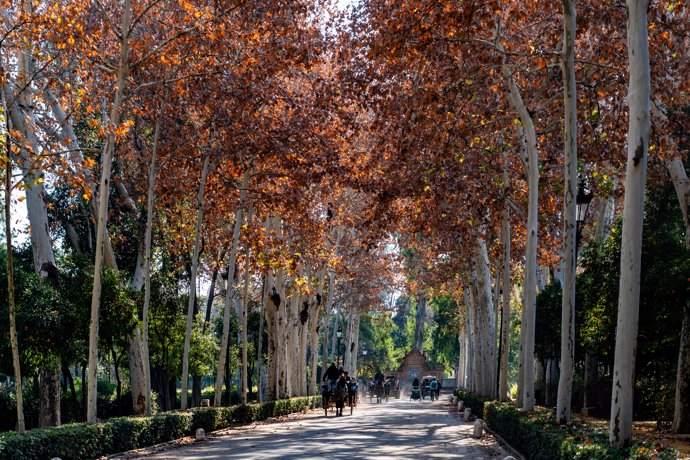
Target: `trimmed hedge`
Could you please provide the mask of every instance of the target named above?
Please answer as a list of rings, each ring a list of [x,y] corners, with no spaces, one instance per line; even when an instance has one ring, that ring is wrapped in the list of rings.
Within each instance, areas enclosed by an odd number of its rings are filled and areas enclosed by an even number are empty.
[[[552,411],[541,408],[529,412],[521,411],[508,403],[486,402],[484,406],[484,420],[489,427],[527,458],[531,460],[645,460],[649,459],[668,460],[686,458],[673,449],[653,446],[649,443],[637,443],[628,449],[617,449],[608,445],[608,433],[599,427],[584,423],[573,423],[567,426],[561,426],[556,423]]]
[[[286,399],[242,406],[198,408],[187,411],[174,411],[147,417],[127,417],[110,419],[94,425],[78,424],[71,424],[56,428],[36,429],[21,435],[13,432],[0,434],[0,460],[40,460],[58,457],[64,460],[80,460],[97,458],[101,456],[149,446],[194,434],[197,428],[202,428],[208,432],[218,430],[234,424],[248,423],[301,411],[306,407],[318,407],[321,403],[321,396]]]

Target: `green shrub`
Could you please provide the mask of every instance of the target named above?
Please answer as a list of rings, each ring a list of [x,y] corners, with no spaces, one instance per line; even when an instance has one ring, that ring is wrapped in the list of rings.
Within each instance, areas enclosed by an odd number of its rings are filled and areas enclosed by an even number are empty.
[[[56,456],[66,460],[82,460],[148,446],[194,434],[198,427],[210,432],[236,424],[246,423],[296,412],[312,405],[319,406],[321,401],[320,397],[303,397],[241,406],[202,408],[193,409],[189,411],[174,411],[147,417],[126,417],[110,419],[96,425],[72,424],[56,428],[32,430],[22,435],[12,432],[0,434],[0,460],[15,460],[48,459]]]
[[[527,458],[538,460],[550,460],[560,458],[560,448],[562,441],[562,436],[546,430],[544,424],[531,420],[526,413],[518,411],[512,404],[488,402],[484,407],[484,420],[490,428],[495,431]]]
[[[521,411],[508,403],[487,402],[484,407],[484,420],[489,427],[527,458],[537,460],[629,460],[658,459],[669,460],[682,458],[678,452],[672,449],[651,446],[647,443],[639,443],[628,449],[619,449],[609,446],[607,430],[585,423],[573,423],[567,426],[558,425],[552,412],[541,408],[529,412]]]
[[[481,418],[484,411],[484,403],[491,400],[461,389],[454,390],[454,395],[457,396],[459,401],[463,401],[465,406],[470,408],[472,415]]]
[[[99,457],[102,453],[113,451],[113,444],[112,427],[108,424],[87,425],[79,424],[71,424],[56,428],[32,430],[22,435],[11,433],[4,434],[0,439],[0,459],[23,460],[46,459],[59,457],[65,460],[78,460]]]

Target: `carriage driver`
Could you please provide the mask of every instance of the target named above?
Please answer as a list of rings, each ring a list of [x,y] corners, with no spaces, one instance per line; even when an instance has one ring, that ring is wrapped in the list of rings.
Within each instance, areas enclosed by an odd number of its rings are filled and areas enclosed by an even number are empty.
[[[336,363],[331,363],[330,367],[326,371],[324,375],[323,381],[328,383],[328,391],[333,391],[336,383],[340,376],[340,374],[335,364]]]

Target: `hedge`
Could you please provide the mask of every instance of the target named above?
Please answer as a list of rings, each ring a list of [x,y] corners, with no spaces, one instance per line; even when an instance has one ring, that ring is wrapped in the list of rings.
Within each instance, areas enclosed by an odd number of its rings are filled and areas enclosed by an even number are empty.
[[[57,456],[63,460],[84,460],[149,446],[194,434],[197,428],[202,428],[208,432],[224,428],[233,424],[248,423],[297,412],[312,406],[318,407],[321,403],[321,397],[302,397],[242,406],[199,408],[183,411],[168,412],[148,417],[126,417],[109,419],[96,425],[71,424],[56,428],[36,429],[21,435],[13,432],[0,434],[0,460],[48,460]]]
[[[645,460],[649,459],[666,460],[674,460],[686,457],[673,449],[653,446],[649,443],[636,443],[628,449],[617,449],[608,445],[608,431],[590,424],[574,422],[567,426],[558,425],[552,412],[541,407],[529,412],[521,411],[509,403],[486,402],[484,406],[484,420],[488,427],[502,437],[513,447],[530,460]]]

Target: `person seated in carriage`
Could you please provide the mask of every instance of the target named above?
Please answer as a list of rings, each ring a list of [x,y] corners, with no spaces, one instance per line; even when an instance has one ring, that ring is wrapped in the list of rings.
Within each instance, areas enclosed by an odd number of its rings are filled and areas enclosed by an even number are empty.
[[[419,379],[415,377],[415,378],[412,383],[412,387],[410,399],[417,400],[421,400],[421,392]]]
[[[384,376],[379,369],[377,371],[374,377],[374,381],[377,385],[379,382],[383,382],[384,378]]]

